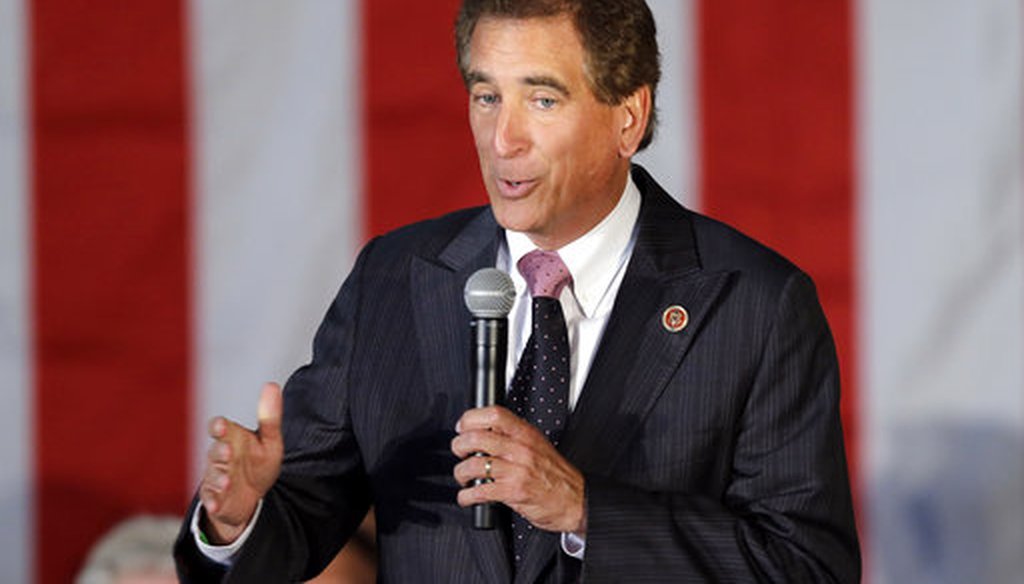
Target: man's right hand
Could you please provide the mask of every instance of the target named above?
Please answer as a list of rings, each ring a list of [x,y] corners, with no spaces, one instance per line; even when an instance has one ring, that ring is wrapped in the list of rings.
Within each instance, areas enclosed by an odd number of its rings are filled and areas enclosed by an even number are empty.
[[[208,451],[208,463],[199,491],[199,495],[206,513],[201,527],[212,545],[225,545],[233,542],[245,529],[252,517],[260,500],[279,476],[283,454],[283,444],[281,434],[282,398],[280,385],[269,383],[264,386],[259,400],[258,427],[255,432],[222,417],[214,417],[209,424],[209,434],[214,440]]]

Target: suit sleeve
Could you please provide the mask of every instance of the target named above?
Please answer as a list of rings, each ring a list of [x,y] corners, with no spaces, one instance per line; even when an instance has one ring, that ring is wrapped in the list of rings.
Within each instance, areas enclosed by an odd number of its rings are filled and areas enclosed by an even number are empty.
[[[588,582],[615,581],[626,574],[634,582],[672,580],[727,582],[858,582],[860,577],[860,562],[839,413],[839,373],[833,342],[810,279],[796,272],[784,286],[736,435],[737,446],[724,496],[682,492],[649,492],[599,476],[586,476],[588,527],[583,579]]]
[[[365,247],[321,324],[314,341],[312,362],[295,372],[285,385],[282,431],[285,444],[285,454],[280,477],[264,498],[263,507],[252,532],[229,569],[207,560],[197,549],[187,525],[183,529],[174,548],[180,581],[185,582],[279,582],[305,580],[321,572],[358,526],[369,508],[371,495],[349,415],[348,374],[358,327],[358,309],[361,275],[372,244]]]

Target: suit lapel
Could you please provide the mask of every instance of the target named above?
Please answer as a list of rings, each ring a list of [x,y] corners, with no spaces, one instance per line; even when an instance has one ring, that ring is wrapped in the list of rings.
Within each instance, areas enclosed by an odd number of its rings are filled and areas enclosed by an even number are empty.
[[[707,273],[701,269],[689,213],[671,199],[642,168],[634,167],[633,177],[643,196],[636,246],[579,401],[558,449],[584,473],[609,474],[678,367],[683,366],[684,356],[730,277],[726,272]],[[415,258],[411,267],[417,341],[424,360],[428,386],[433,393],[455,397],[456,408],[468,408],[471,376],[468,357],[470,316],[461,298],[465,282],[475,270],[495,265],[500,229],[489,212],[483,212],[466,226],[437,256]],[[512,578],[504,530],[466,532],[487,581],[509,582]],[[526,550],[524,563],[515,577],[515,583],[535,582],[558,549],[558,535],[535,530]],[[689,322],[680,332],[671,332],[662,325],[663,312],[672,305],[687,309]]]
[[[725,272],[708,273],[701,269],[689,212],[669,197],[641,167],[633,167],[633,178],[643,196],[636,245],[582,393],[558,449],[584,473],[610,474],[615,463],[683,360],[688,349],[729,278]],[[558,534],[535,531],[527,545],[524,562],[515,580],[517,584],[535,582],[559,548]],[[671,332],[662,325],[663,312],[673,305],[687,309],[689,322],[680,332]]]
[[[420,256],[413,258],[410,273],[417,343],[422,356],[427,385],[431,394],[446,396],[452,407],[451,414],[457,416],[470,406],[471,378],[469,358],[469,325],[471,317],[463,302],[463,290],[467,279],[478,269],[495,265],[500,229],[489,211],[484,211],[474,219],[435,256]],[[512,575],[506,551],[507,547],[503,529],[489,530],[466,530],[480,568],[488,582],[510,582]]]
[[[670,198],[645,171],[635,166],[633,177],[644,196],[639,222],[636,246],[600,345],[577,405],[572,414],[560,450],[584,472],[608,475],[677,369],[682,366],[684,357],[729,278],[726,272],[707,272],[701,269],[690,214]],[[665,310],[676,306],[685,308],[689,322],[680,332],[670,331],[663,323]]]
[[[577,406],[571,417],[561,449],[568,459],[585,472],[608,475],[675,372],[682,364],[687,351],[728,278],[727,273],[709,275],[691,274],[669,283],[638,275],[623,283],[615,313],[610,320]],[[663,312],[671,306],[682,306],[689,312],[689,322],[684,330],[672,333],[663,326]]]
[[[451,403],[461,412],[469,403],[470,392],[469,349],[469,325],[471,316],[464,304],[463,291],[465,283],[471,274],[482,267],[493,266],[496,258],[497,227],[490,213],[484,212],[464,229],[435,257],[417,256],[412,259],[410,272],[414,321],[420,353],[423,357],[424,369],[431,392],[456,397]],[[457,393],[455,388],[464,388],[465,392]]]

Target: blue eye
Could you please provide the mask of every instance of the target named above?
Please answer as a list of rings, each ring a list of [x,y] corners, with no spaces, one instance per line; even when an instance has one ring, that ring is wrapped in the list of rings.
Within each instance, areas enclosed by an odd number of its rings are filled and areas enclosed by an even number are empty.
[[[536,100],[538,105],[543,109],[551,109],[557,105],[557,99],[547,97],[543,97]]]
[[[497,95],[492,93],[483,93],[475,95],[473,100],[481,105],[488,106],[494,105],[498,103],[499,99]]]

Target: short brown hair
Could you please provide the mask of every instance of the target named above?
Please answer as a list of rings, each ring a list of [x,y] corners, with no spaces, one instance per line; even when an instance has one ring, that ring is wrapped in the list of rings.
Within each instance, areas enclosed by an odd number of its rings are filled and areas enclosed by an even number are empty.
[[[657,114],[654,102],[657,85],[660,79],[660,56],[657,43],[654,19],[644,0],[463,0],[455,25],[456,47],[459,70],[465,83],[469,85],[468,68],[470,39],[480,18],[491,17],[517,19],[543,18],[567,15],[573,20],[586,54],[585,71],[592,90],[599,101],[609,105],[616,105],[645,85],[650,87],[652,103],[650,118],[639,146],[641,150],[651,143],[657,123]]]

